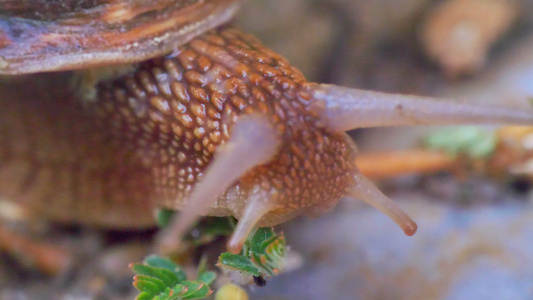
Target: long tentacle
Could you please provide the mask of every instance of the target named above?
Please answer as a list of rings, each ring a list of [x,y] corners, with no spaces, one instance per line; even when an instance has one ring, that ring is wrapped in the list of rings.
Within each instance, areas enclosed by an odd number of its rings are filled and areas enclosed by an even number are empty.
[[[383,93],[341,87],[323,84],[311,84],[310,89],[313,98],[326,104],[322,114],[323,120],[327,123],[327,127],[333,130],[344,131],[358,128],[406,125],[436,125],[459,124],[487,124],[491,123],[504,124],[514,124],[533,125],[533,110],[479,105],[456,102],[451,100],[435,98]]]
[[[220,148],[212,163],[207,169],[203,178],[196,184],[181,213],[162,234],[158,244],[159,251],[163,253],[170,253],[177,249],[182,236],[199,217],[206,214],[219,195],[223,193],[242,176],[255,166],[268,162],[276,153],[280,144],[280,139],[275,129],[266,118],[258,115],[240,117],[234,126],[229,141]]]

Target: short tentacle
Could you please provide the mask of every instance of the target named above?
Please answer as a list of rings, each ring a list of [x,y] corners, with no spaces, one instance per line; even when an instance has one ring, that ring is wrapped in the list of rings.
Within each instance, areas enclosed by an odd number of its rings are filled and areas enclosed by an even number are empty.
[[[160,252],[170,253],[178,249],[181,238],[186,231],[201,215],[205,215],[216,200],[223,193],[242,176],[251,169],[269,161],[277,152],[281,141],[276,130],[265,117],[257,115],[241,117],[233,127],[230,138],[227,143],[220,147],[213,161],[206,171],[204,176],[195,186],[187,200],[181,214],[174,219],[167,230],[163,232],[158,244]]]
[[[271,209],[274,204],[269,194],[258,187],[249,195],[246,206],[242,215],[238,222],[235,230],[228,242],[227,247],[230,252],[236,254],[240,252],[244,243],[249,235],[256,226],[259,220]]]
[[[406,125],[441,125],[464,124],[512,124],[533,125],[533,110],[504,107],[486,106],[456,102],[445,99],[384,93],[347,88],[324,84],[310,84],[309,86],[312,97],[322,103],[322,119],[326,122],[326,126],[332,130],[345,131],[358,128]]]
[[[406,235],[411,236],[415,234],[417,230],[417,226],[415,222],[394,202],[382,193],[377,187],[361,174],[357,171],[354,176],[354,178],[356,185],[348,192],[350,196],[361,200],[376,208],[388,216],[398,225],[399,225]]]

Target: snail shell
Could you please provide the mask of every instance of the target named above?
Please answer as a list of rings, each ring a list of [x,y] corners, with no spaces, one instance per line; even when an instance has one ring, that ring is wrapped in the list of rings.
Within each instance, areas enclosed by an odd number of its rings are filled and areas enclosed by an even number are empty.
[[[19,0],[0,0],[0,74],[16,74],[75,69],[115,64],[139,62],[153,57],[167,54],[205,31],[225,23],[232,18],[240,4],[241,0],[163,0],[153,1],[123,0]]]

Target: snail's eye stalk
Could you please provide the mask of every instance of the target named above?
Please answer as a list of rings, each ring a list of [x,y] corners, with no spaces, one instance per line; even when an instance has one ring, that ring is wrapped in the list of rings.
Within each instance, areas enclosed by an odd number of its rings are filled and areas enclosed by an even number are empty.
[[[257,166],[268,162],[277,153],[281,140],[276,130],[265,117],[258,115],[242,116],[235,124],[232,129],[230,138],[224,145],[220,146],[212,162],[206,170],[204,175],[195,186],[185,203],[184,209],[163,233],[158,243],[159,252],[170,254],[179,248],[180,240],[188,229],[196,222],[199,217],[208,213],[210,207],[215,203],[216,199],[248,171]],[[245,222],[250,224],[250,220],[257,219],[253,225],[259,220],[255,217],[244,216]],[[237,229],[244,226],[237,225]]]
[[[361,200],[376,208],[393,220],[404,232],[406,235],[411,236],[415,234],[417,230],[417,224],[394,202],[386,196],[375,186],[370,181],[357,171],[355,172],[354,179],[357,184],[348,191],[350,197],[352,197]]]
[[[322,117],[329,128],[336,131],[345,131],[358,128],[409,125],[438,125],[471,124],[506,124],[533,125],[533,110],[525,109],[516,109],[505,107],[486,106],[456,102],[451,100],[434,98],[375,92],[341,87],[323,84],[311,84],[310,88],[313,98],[326,102]]]

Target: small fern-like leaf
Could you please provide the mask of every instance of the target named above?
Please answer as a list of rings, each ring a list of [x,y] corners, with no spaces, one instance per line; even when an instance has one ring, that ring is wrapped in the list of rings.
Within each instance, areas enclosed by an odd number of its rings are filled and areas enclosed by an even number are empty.
[[[208,285],[201,281],[197,280],[195,281],[186,281],[182,283],[187,286],[187,290],[183,295],[183,300],[188,299],[186,300],[193,299],[202,299],[210,295],[212,292]]]
[[[220,254],[217,266],[223,268],[238,271],[255,276],[260,276],[261,274],[259,270],[252,262],[249,258],[241,254],[233,254],[227,252]]]
[[[186,275],[180,266],[167,259],[152,255],[145,259],[142,264],[130,264],[130,268],[136,273],[133,284],[141,293],[137,296],[136,300],[178,300],[203,299],[212,293],[209,284],[213,282],[215,278],[215,273],[203,270],[200,274],[202,279],[191,281],[186,281]]]
[[[257,277],[270,277],[278,274],[283,270],[286,247],[285,240],[283,233],[277,234],[270,228],[258,228],[256,232],[247,239],[240,254],[224,253],[220,255],[217,266],[228,269],[235,270]]]

